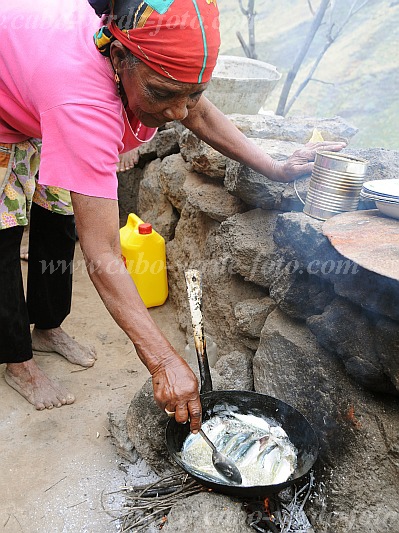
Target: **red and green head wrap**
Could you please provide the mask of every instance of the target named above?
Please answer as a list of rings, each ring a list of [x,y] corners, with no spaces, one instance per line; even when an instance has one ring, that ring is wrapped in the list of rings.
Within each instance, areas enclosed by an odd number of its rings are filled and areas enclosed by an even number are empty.
[[[109,55],[110,42],[117,39],[138,58],[159,74],[181,82],[194,83],[203,83],[209,81],[215,66],[220,45],[219,16],[216,0],[149,0],[145,1],[135,0],[117,0],[116,5],[111,7],[110,22],[95,34],[94,39],[98,48],[103,55]]]

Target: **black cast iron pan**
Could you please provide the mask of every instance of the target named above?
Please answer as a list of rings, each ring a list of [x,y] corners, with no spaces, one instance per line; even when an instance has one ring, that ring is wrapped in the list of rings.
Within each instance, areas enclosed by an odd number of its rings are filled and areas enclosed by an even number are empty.
[[[177,423],[174,418],[170,419],[166,428],[166,443],[169,453],[178,465],[201,484],[215,491],[239,497],[262,497],[279,492],[286,487],[298,482],[307,475],[317,459],[319,446],[318,439],[311,425],[300,412],[288,404],[274,397],[264,394],[248,391],[213,391],[207,355],[202,319],[202,315],[198,313],[201,319],[200,333],[196,332],[193,318],[194,338],[197,352],[201,381],[201,392],[200,396],[203,412],[203,422],[218,414],[222,414],[224,410],[245,414],[274,419],[286,432],[290,440],[298,450],[296,469],[287,481],[278,485],[254,486],[240,486],[229,484],[223,480],[215,481],[207,479],[206,475],[199,472],[183,461],[180,454],[183,444],[190,431],[189,424],[182,425]],[[189,275],[199,277],[199,273],[191,270]],[[201,307],[202,296],[200,292],[197,304]]]
[[[203,412],[203,422],[217,414],[221,414],[224,410],[274,419],[286,432],[290,440],[298,450],[297,467],[291,477],[285,482],[277,485],[257,486],[239,486],[226,483],[221,480],[217,482],[211,481],[182,460],[180,454],[184,442],[190,431],[188,424],[179,424],[173,419],[169,420],[166,429],[166,444],[169,452],[176,463],[201,484],[218,492],[240,497],[262,497],[279,492],[286,487],[298,482],[310,471],[318,456],[318,439],[310,424],[303,415],[294,408],[281,400],[264,394],[247,391],[211,391],[200,395]]]

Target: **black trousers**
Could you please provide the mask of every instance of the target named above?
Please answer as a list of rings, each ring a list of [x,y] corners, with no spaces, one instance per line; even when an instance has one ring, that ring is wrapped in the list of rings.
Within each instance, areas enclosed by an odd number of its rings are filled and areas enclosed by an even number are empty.
[[[72,215],[60,215],[33,204],[30,215],[27,296],[25,301],[20,258],[20,246],[23,234],[23,226],[0,230],[0,363],[17,363],[29,360],[32,356],[30,324],[34,324],[38,329],[49,329],[59,327],[70,311],[71,304],[73,261],[76,237],[74,219]]]

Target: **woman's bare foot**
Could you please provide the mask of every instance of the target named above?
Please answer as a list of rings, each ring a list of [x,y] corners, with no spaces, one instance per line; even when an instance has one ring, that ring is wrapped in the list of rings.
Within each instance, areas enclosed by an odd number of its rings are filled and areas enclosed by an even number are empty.
[[[137,148],[127,152],[119,155],[119,162],[117,165],[117,172],[123,172],[131,169],[138,163],[139,157],[138,150]]]
[[[37,410],[51,409],[54,407],[60,407],[67,404],[72,404],[75,400],[74,396],[65,389],[47,377],[37,365],[33,359],[22,363],[13,363],[7,364],[5,375],[5,379],[8,384],[19,393],[30,403],[34,405]]]
[[[95,350],[92,346],[84,347],[72,338],[60,327],[52,329],[38,329],[35,327],[32,332],[32,347],[34,351],[51,352],[55,352],[63,356],[70,362],[87,368],[93,366],[97,358]]]

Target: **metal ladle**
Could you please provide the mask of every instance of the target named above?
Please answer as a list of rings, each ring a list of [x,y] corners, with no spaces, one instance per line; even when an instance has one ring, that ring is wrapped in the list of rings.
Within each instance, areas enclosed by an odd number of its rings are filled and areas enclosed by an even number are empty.
[[[208,359],[207,357],[202,312],[202,298],[201,275],[199,271],[195,270],[187,270],[185,274],[188,295],[193,329],[195,346],[200,369],[206,366],[208,370],[207,374],[210,376]],[[218,451],[213,443],[200,428],[199,432],[213,451],[212,456],[212,462],[217,472],[233,484],[242,484],[242,477],[239,470],[233,461]],[[205,383],[201,381],[201,392],[204,387],[208,390],[212,390],[212,383]],[[201,376],[205,374],[201,371]]]
[[[200,434],[212,449],[212,461],[213,465],[218,472],[220,474],[226,479],[232,483],[239,485],[242,484],[242,477],[239,470],[233,461],[221,453],[217,449],[213,443],[204,432],[201,428],[199,431]]]

